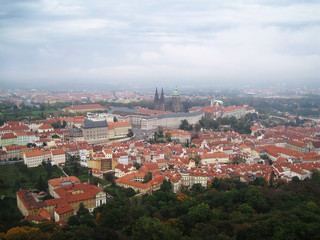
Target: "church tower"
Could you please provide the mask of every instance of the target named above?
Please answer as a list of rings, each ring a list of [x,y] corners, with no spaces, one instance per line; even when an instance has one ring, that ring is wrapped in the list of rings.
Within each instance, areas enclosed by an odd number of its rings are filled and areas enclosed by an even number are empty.
[[[159,101],[159,97],[157,89],[157,86],[156,88],[154,100],[153,107],[155,109],[159,108],[158,107]]]
[[[159,110],[161,111],[165,111],[165,101],[163,89],[162,87],[161,94],[159,102]]]
[[[183,111],[183,107],[180,101],[180,95],[178,91],[178,88],[176,87],[173,93],[172,98],[172,111],[175,112],[181,112]]]

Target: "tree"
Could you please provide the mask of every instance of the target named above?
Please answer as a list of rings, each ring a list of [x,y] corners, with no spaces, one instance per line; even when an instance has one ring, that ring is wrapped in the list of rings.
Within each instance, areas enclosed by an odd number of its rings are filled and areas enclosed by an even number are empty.
[[[195,163],[198,165],[201,161],[201,157],[198,155],[196,155],[194,159]]]
[[[134,135],[134,134],[132,130],[133,129],[129,129],[128,132],[128,137],[133,137]]]
[[[191,207],[189,211],[188,210],[188,215],[196,222],[202,222],[207,221],[211,218],[212,214],[209,205],[204,203],[202,203],[196,206]]]
[[[13,240],[20,239],[31,240],[35,238],[35,237],[39,235],[40,231],[38,228],[35,228],[27,226],[22,226],[24,227],[16,227],[12,228],[6,233],[5,238],[7,240]]]
[[[172,134],[170,132],[166,132],[165,134],[165,138],[167,142],[171,142],[171,140]]]
[[[136,162],[132,165],[138,170],[141,166],[142,165]]]
[[[268,184],[267,180],[263,177],[256,177],[252,183],[253,185],[258,186],[264,186]]]
[[[197,132],[199,132],[201,128],[200,124],[198,123],[197,122],[194,126],[194,130]]]
[[[61,128],[65,128],[67,126],[67,122],[64,120],[61,126]]]
[[[93,217],[87,208],[86,209],[83,203],[81,203],[77,212],[76,215],[70,217],[68,221],[68,225],[71,226],[77,226],[84,225],[92,227],[94,226]]]
[[[206,190],[205,189],[200,183],[195,183],[197,184],[193,184],[193,185],[190,190],[191,190],[191,192],[195,195],[202,193]]]
[[[137,221],[132,230],[132,239],[138,239],[136,240],[147,239],[159,239],[168,240],[181,239],[181,233],[176,229],[164,224],[157,218],[152,218],[143,216]]]
[[[144,181],[142,182],[147,183],[152,180],[152,173],[151,172],[147,172],[144,177]]]
[[[167,180],[165,179],[160,187],[160,190],[166,192],[172,192],[172,184],[170,180]]]
[[[186,119],[182,120],[181,119],[181,123],[179,129],[189,131],[193,130],[192,124],[191,126]]]
[[[58,134],[57,135],[56,133],[52,135],[52,138],[60,138]]]
[[[47,190],[47,186],[46,182],[42,177],[42,175],[40,175],[38,180],[37,187],[40,191],[45,191]]]

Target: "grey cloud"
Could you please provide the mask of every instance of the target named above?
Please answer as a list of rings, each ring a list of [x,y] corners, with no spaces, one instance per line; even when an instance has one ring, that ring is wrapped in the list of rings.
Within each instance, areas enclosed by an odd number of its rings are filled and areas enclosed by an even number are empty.
[[[83,1],[72,1],[40,0],[42,1],[5,1],[0,12],[0,83],[17,82],[34,82],[48,80],[79,82],[91,81],[97,84],[116,81],[121,84],[133,81],[142,84],[162,81],[168,84],[174,82],[212,84],[223,82],[243,84],[262,82],[295,82],[314,83],[320,75],[319,45],[320,19],[318,12],[320,5],[318,1],[174,1]]]

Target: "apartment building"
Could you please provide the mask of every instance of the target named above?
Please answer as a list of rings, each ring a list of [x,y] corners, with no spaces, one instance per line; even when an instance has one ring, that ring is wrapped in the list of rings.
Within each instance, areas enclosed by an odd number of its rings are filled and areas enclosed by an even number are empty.
[[[101,121],[94,121],[86,119],[85,120],[80,128],[82,128],[84,140],[88,142],[89,143],[93,143],[100,142],[108,140],[109,136],[108,135],[108,124],[105,120]]]
[[[24,162],[27,167],[36,167],[42,164],[43,161],[48,162],[46,161],[51,161],[51,153],[50,151],[46,151],[38,150],[39,151],[26,152],[24,155]]]

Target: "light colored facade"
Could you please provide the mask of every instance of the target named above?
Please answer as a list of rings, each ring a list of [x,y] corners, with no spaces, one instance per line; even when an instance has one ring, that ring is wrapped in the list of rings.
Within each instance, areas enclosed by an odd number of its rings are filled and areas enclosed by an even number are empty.
[[[54,131],[54,129],[51,125],[45,124],[41,125],[38,129],[38,132],[41,133],[46,132],[50,132]]]
[[[27,166],[28,167],[36,167],[42,164],[43,161],[48,162],[46,161],[51,161],[51,152],[49,151],[43,151],[39,150],[41,151],[26,152],[24,155],[24,162]]]
[[[25,132],[18,132],[16,133],[17,137],[17,145],[24,146],[22,145],[27,145],[29,138],[27,133]]]
[[[223,117],[234,117],[238,119],[245,116],[246,112],[246,109],[244,107],[238,106],[229,106],[231,107],[227,107],[223,109]]]
[[[227,163],[229,160],[229,155],[227,153],[223,152],[215,152],[213,153],[207,153],[202,155],[201,158],[201,164],[221,163]]]
[[[27,142],[30,143],[35,143],[35,142],[40,140],[40,138],[33,132],[29,132],[28,134],[28,138]]]
[[[91,112],[100,111],[105,111],[108,109],[98,104],[89,104],[85,105],[76,105],[69,107],[68,107],[62,110],[67,111],[73,113]]]
[[[56,149],[58,150],[51,150],[51,161],[53,165],[60,165],[65,164],[66,160],[66,156],[64,150],[60,149]]]
[[[31,131],[38,131],[38,128],[42,125],[44,124],[42,123],[34,122],[30,122],[30,124],[28,124],[28,128],[29,127]]]
[[[187,113],[180,113],[164,114],[147,118],[145,118],[141,119],[141,129],[145,130],[149,130],[156,129],[159,127],[161,127],[169,129],[177,129],[181,125],[181,121],[186,120],[187,120],[189,124],[195,124],[199,122],[204,115],[204,112],[198,111],[197,112]]]
[[[81,128],[82,128],[84,140],[88,142],[89,143],[93,143],[105,141],[109,139],[108,132],[108,125],[106,121],[91,121],[87,119],[86,119],[83,124]]]
[[[18,144],[17,137],[14,133],[5,133],[1,136],[0,134],[0,138],[1,142],[0,140],[1,146],[17,145]]]
[[[118,122],[109,122],[108,125],[109,125],[108,128],[109,139],[120,138],[128,137],[127,136],[129,132],[129,128],[130,130],[132,127],[130,123],[126,121],[122,121]]]
[[[26,151],[27,150],[26,146],[11,145],[9,146],[4,147],[5,151],[6,149],[7,154],[7,158],[8,160],[19,159],[23,157],[23,155],[21,155],[21,153]]]
[[[88,166],[87,149],[86,148],[82,149],[79,149],[79,155],[80,161],[80,165],[86,167]]]

